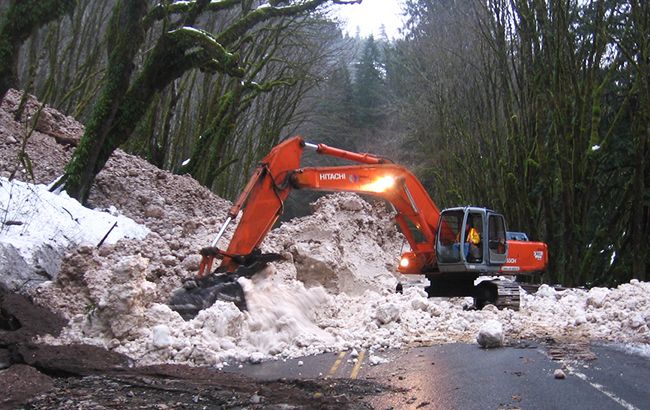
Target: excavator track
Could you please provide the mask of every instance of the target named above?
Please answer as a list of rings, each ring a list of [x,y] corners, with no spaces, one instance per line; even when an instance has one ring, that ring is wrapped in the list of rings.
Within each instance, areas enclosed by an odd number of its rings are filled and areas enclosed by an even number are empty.
[[[520,288],[518,283],[513,281],[507,280],[494,280],[498,288],[498,297],[496,301],[495,306],[500,309],[508,308],[514,310],[518,311],[520,307]]]
[[[488,304],[493,304],[499,309],[507,308],[518,311],[520,307],[520,289],[518,283],[510,280],[496,279],[498,280],[488,280],[480,282],[476,287],[474,298],[474,304],[477,309],[481,309]]]

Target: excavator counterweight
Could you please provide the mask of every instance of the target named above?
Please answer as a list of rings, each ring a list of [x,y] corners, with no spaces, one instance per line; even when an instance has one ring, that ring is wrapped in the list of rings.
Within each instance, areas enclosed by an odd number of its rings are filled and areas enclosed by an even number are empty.
[[[474,280],[481,275],[508,274],[524,274],[545,270],[547,262],[547,246],[541,242],[507,241],[505,218],[491,209],[472,207],[454,208],[440,211],[416,176],[407,169],[384,158],[366,153],[357,153],[321,144],[306,143],[301,137],[293,137],[277,145],[263,158],[246,186],[231,208],[225,221],[211,245],[201,250],[202,260],[197,278],[188,279],[184,286],[174,292],[169,305],[187,319],[218,300],[233,301],[241,310],[246,308],[244,292],[237,280],[241,277],[250,277],[269,263],[282,257],[276,254],[264,254],[260,252],[261,243],[282,213],[284,201],[292,190],[307,189],[311,190],[352,192],[380,197],[392,204],[396,212],[395,220],[410,247],[400,258],[397,270],[404,274],[425,275],[431,283],[427,290],[429,296],[475,296],[477,308],[487,303],[499,304],[507,299],[503,306],[518,308],[518,301],[512,286],[495,282],[474,287]],[[300,162],[305,149],[358,163],[354,165],[300,168]],[[229,225],[241,215],[227,249],[219,248],[218,243]],[[467,239],[470,228],[474,230],[479,241]],[[221,259],[219,267],[212,273],[214,259]]]

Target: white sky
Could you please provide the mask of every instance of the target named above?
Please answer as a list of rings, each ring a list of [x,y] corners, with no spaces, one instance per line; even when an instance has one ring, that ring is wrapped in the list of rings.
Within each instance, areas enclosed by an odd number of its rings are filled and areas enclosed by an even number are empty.
[[[347,5],[337,6],[339,15],[342,21],[347,23],[344,30],[351,36],[355,35],[358,27],[360,31],[360,35],[365,37],[372,33],[376,38],[380,36],[380,28],[382,24],[385,25],[387,36],[392,39],[398,36],[397,30],[402,26],[401,6],[402,0],[363,0],[362,4]]]

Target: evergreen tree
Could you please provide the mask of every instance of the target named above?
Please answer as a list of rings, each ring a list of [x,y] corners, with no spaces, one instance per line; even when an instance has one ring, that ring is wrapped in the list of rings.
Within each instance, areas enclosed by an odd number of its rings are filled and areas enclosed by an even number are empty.
[[[385,65],[378,45],[372,34],[365,42],[361,58],[356,67],[356,76],[354,84],[354,98],[356,114],[356,125],[360,128],[377,128],[384,117],[382,109],[385,102],[385,89],[384,85],[385,73]]]
[[[337,68],[331,74],[324,85],[316,107],[317,113],[315,120],[316,127],[314,137],[326,143],[343,147],[350,149],[354,149],[354,109],[352,83],[349,71],[344,62],[341,62]]]

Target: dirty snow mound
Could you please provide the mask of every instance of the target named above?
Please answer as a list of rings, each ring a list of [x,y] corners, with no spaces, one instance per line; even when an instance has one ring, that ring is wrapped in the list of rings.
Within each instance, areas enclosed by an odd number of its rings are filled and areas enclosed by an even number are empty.
[[[64,252],[69,248],[83,244],[99,245],[102,241],[108,244],[114,243],[123,238],[141,239],[149,233],[148,229],[121,215],[114,208],[110,211],[102,212],[85,208],[64,193],[56,194],[49,192],[46,186],[26,184],[19,181],[8,181],[5,177],[0,177],[0,251],[0,258],[3,262],[0,268],[0,281],[13,291],[25,285],[56,278]]]
[[[521,322],[519,334],[525,336],[531,334],[542,337],[546,333],[556,335],[586,338],[594,340],[620,341],[650,343],[650,283],[633,279],[628,283],[620,285],[616,288],[593,288],[589,290],[571,289],[556,291],[543,284],[535,295],[525,295],[522,304],[526,317],[517,317],[517,322]]]
[[[349,295],[361,295],[367,290],[380,291],[384,289],[395,289],[397,282],[397,274],[395,269],[404,239],[395,226],[393,212],[388,210],[383,202],[377,200],[371,204],[355,194],[347,193],[337,193],[320,198],[313,204],[314,210],[313,214],[284,224],[270,234],[266,247],[271,251],[291,254],[295,267],[295,276],[309,286],[323,286],[334,294],[343,292]]]

